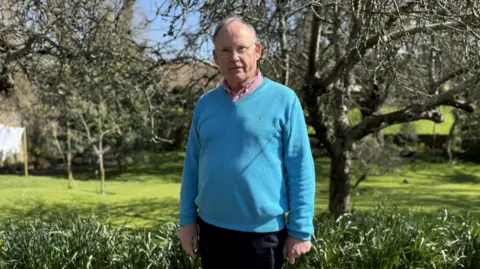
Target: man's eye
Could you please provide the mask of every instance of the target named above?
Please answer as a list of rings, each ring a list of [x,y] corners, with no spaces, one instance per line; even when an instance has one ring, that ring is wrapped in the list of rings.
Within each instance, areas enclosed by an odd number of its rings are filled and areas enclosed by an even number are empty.
[[[246,49],[246,47],[245,47],[241,46],[243,47],[238,47],[237,50],[239,52],[244,52]]]

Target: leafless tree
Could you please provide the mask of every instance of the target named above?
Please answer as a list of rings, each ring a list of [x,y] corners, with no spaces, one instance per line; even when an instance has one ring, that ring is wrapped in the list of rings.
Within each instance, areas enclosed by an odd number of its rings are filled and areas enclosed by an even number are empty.
[[[168,115],[172,108],[170,100],[172,94],[166,86],[165,66],[171,65],[173,52],[168,45],[175,36],[162,43],[142,40],[141,35],[151,22],[152,18],[134,22],[135,1],[129,0],[59,1],[25,1],[2,0],[0,11],[0,70],[3,83],[2,89],[7,92],[15,88],[13,74],[20,73],[27,77],[37,101],[37,105],[45,111],[54,110],[49,116],[57,117],[56,121],[63,124],[65,132],[83,135],[85,143],[98,158],[101,177],[101,193],[104,193],[104,155],[112,146],[111,140],[121,137],[132,137],[145,138],[152,143],[170,143],[168,136],[172,125]],[[158,12],[157,16],[164,16]]]
[[[266,51],[261,63],[264,73],[279,80],[295,89],[302,96],[307,112],[307,120],[315,131],[315,136],[331,157],[331,167],[329,212],[340,214],[350,210],[350,170],[353,148],[356,142],[372,134],[380,134],[381,130],[391,125],[424,119],[439,123],[444,121],[438,106],[450,106],[469,112],[473,111],[472,97],[478,83],[478,55],[480,19],[478,15],[479,1],[426,1],[368,0],[274,1],[189,1],[182,11],[200,14],[200,27],[189,35],[193,41],[186,45],[195,48],[205,43],[216,22],[229,15],[241,15],[255,26]],[[354,124],[349,121],[348,114],[353,109],[361,109],[362,120]],[[395,110],[383,113],[382,108],[387,106]],[[181,7],[184,1],[169,1]]]

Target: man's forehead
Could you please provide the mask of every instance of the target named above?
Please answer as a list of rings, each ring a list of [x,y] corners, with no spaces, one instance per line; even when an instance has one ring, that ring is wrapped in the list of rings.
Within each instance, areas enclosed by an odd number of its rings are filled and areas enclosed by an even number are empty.
[[[216,39],[216,43],[220,45],[222,44],[236,42],[254,42],[254,37],[252,31],[247,26],[242,23],[238,21],[233,21],[223,27],[220,30]]]

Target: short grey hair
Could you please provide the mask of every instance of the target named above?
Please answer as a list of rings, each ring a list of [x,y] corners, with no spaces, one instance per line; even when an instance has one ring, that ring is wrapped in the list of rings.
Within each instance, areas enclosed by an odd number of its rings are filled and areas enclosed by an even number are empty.
[[[250,31],[251,29],[254,39],[254,41],[257,42],[257,39],[256,32],[253,26],[245,21],[244,19],[238,16],[230,16],[232,17],[228,17],[222,20],[218,23],[213,35],[212,38],[213,43],[215,43],[216,38],[220,30],[226,25],[234,21],[238,21],[242,23],[249,28]]]

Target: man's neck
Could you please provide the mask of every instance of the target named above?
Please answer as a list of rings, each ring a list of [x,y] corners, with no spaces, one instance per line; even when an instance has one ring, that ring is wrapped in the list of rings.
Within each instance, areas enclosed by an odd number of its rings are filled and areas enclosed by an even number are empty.
[[[237,92],[245,88],[244,84],[245,85],[249,83],[248,82],[232,84],[230,83],[226,80],[226,82],[230,90],[230,91],[235,92]],[[234,85],[236,86],[231,86]]]
[[[239,91],[244,89],[251,83],[260,75],[260,71],[257,69],[253,75],[245,80],[244,82],[238,82],[232,83],[225,79],[225,83],[227,84],[228,88],[231,92],[239,92]]]

